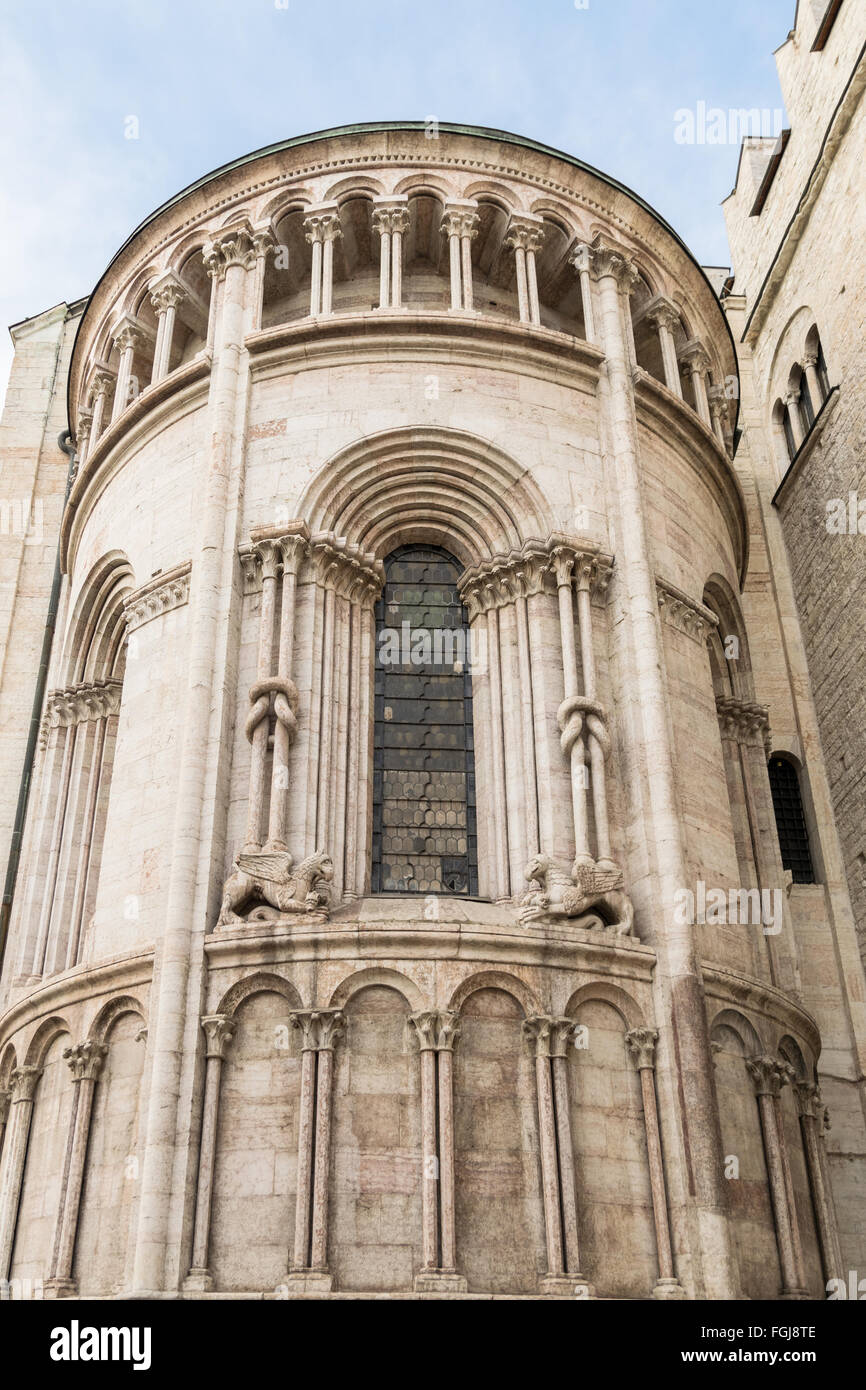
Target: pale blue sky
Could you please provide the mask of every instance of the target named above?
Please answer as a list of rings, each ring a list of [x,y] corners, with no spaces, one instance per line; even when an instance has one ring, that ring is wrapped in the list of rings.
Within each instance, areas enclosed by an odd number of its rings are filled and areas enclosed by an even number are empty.
[[[87,293],[130,230],[159,203],[202,174],[248,151],[292,135],[359,121],[429,118],[503,128],[570,152],[628,184],[668,219],[704,264],[729,263],[720,201],[731,189],[737,162],[736,145],[680,145],[674,140],[675,112],[703,101],[709,106],[777,109],[782,104],[771,50],[782,44],[794,19],[795,0],[592,0],[586,10],[566,0],[263,0],[0,0],[0,180],[4,209],[0,224],[0,323],[6,325]],[[0,329],[0,391],[4,390],[11,352],[7,334]],[[139,139],[124,139],[125,119],[138,117]]]

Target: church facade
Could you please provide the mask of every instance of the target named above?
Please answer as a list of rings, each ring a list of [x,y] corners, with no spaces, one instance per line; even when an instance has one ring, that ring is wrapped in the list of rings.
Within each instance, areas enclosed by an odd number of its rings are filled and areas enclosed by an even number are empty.
[[[292,139],[219,170],[161,207],[124,243],[89,299],[19,325],[2,444],[20,495],[43,502],[44,528],[9,541],[10,613],[0,699],[5,741],[3,847],[16,865],[0,992],[0,1276],[10,1297],[531,1298],[825,1298],[827,1284],[864,1265],[864,984],[850,895],[785,547],[768,529],[756,450],[743,444],[732,311],[674,232],[633,193],[576,160],[502,132],[395,122]],[[13,818],[58,535],[61,574],[44,699],[38,701],[26,820]]]

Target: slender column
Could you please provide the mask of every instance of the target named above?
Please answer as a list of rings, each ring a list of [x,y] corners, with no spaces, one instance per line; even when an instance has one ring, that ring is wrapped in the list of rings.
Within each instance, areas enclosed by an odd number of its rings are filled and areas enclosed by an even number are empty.
[[[575,1170],[571,1124],[571,1105],[568,1075],[567,1048],[574,1040],[576,1025],[569,1019],[555,1019],[552,1024],[550,1036],[550,1051],[559,1167],[560,1193],[566,1272],[581,1281],[578,1228],[578,1213],[575,1183]]]
[[[323,243],[319,227],[314,227],[313,232],[306,232],[306,238],[312,245],[310,316],[317,317],[321,314],[322,288]]]
[[[540,324],[540,309],[538,296],[536,254],[543,241],[544,228],[542,219],[528,214],[511,216],[503,245],[514,250],[520,320],[536,325]]]
[[[356,789],[357,799],[354,890],[359,896],[368,892],[370,867],[368,850],[369,828],[372,802],[370,780],[372,761],[372,723],[371,710],[373,674],[372,669],[374,640],[373,633],[373,608],[382,584],[378,579],[367,584],[360,594],[360,635],[358,669],[359,691],[357,707],[358,756]]]
[[[59,793],[54,814],[54,819],[42,907],[33,964],[33,975],[41,975],[45,971],[50,929],[57,881],[64,826],[68,807],[78,725],[70,721],[65,730],[63,756]]]
[[[724,387],[720,385],[712,385],[708,391],[708,399],[713,429],[722,448],[727,451],[728,445],[728,430],[727,426],[728,414],[727,401]]]
[[[325,1270],[327,1266],[327,1252],[332,1100],[334,1053],[335,1044],[344,1027],[344,1016],[337,1011],[322,1015],[317,1064],[317,1090],[311,1245],[311,1265],[314,1270]]]
[[[466,1291],[466,1281],[456,1271],[454,1187],[452,1060],[452,1050],[459,1031],[458,1016],[452,1012],[431,1010],[409,1016],[420,1052],[422,1141],[422,1268],[415,1280],[415,1292]]]
[[[267,220],[252,227],[250,238],[253,262],[253,286],[250,298],[252,305],[251,324],[253,332],[261,328],[264,297],[264,287],[267,261],[267,257],[276,247],[276,238],[273,225]]]
[[[71,908],[65,965],[68,970],[77,963],[80,946],[86,889],[88,883],[100,785],[102,780],[104,750],[108,719],[107,715],[99,718],[91,752],[85,802],[83,830]]]
[[[170,271],[155,281],[150,289],[150,300],[158,318],[158,324],[151,379],[153,384],[161,380],[169,373],[177,308],[187,297],[187,291],[180,281]]]
[[[655,1082],[655,1049],[658,1038],[658,1030],[638,1027],[625,1034],[626,1049],[639,1075],[641,1088],[655,1231],[657,1244],[658,1279],[652,1295],[658,1299],[683,1299],[686,1293],[676,1277],[673,1257]]]
[[[803,1297],[805,1292],[799,1283],[793,1234],[785,1180],[781,1138],[778,1130],[775,1099],[787,1078],[775,1057],[765,1055],[746,1060],[746,1066],[755,1086],[761,1122],[782,1277],[782,1297]]]
[[[116,379],[114,373],[106,370],[99,370],[94,374],[92,386],[92,420],[89,447],[91,451],[103,433],[108,391]]]
[[[392,307],[399,308],[402,303],[402,273],[403,237],[410,224],[407,197],[398,199],[374,200],[373,229],[380,233],[380,308]]]
[[[42,1073],[42,1067],[37,1065],[24,1065],[13,1070],[10,1080],[11,1100],[11,1118],[8,1123],[0,1175],[0,1282],[8,1279],[27,1150],[36,1086]]]
[[[782,1166],[786,1202],[790,1222],[796,1282],[798,1288],[805,1288],[806,1282],[805,1265],[787,1144],[782,1107],[781,1093],[773,1097]],[[791,1081],[796,1074],[793,1068],[781,1062],[779,1068],[784,1083]]]
[[[520,684],[519,688],[524,774],[525,781],[524,786],[527,847],[530,857],[540,850],[534,707],[532,681],[532,673],[526,591],[521,591],[516,597],[515,602]],[[521,578],[521,588],[525,590],[525,581]]]
[[[342,234],[336,204],[324,204],[311,211],[304,221],[305,236],[312,248],[310,313],[312,317],[330,314],[332,310],[333,266],[334,243],[336,238]]]
[[[662,356],[666,385],[671,392],[682,398],[682,384],[680,376],[674,333],[681,324],[679,312],[675,304],[659,295],[647,307],[646,316],[657,328]]]
[[[515,266],[518,297],[518,308],[520,322],[529,322],[530,318],[526,263],[526,250],[519,232],[515,231],[505,241],[505,245],[513,247],[515,256]]]
[[[93,422],[93,410],[85,406],[79,409],[78,416],[76,437],[79,467],[85,462],[89,451]]]
[[[680,352],[680,359],[691,377],[694,391],[697,413],[708,427],[712,427],[707,388],[707,374],[710,363],[708,355],[702,345],[696,341],[692,341]]]
[[[560,1278],[564,1273],[562,1231],[559,1200],[559,1183],[556,1148],[556,1130],[550,1062],[550,1036],[554,1020],[546,1017],[536,1016],[524,1020],[523,1031],[534,1047],[536,1075],[543,1204],[544,1209],[547,1253],[547,1274],[555,1279]]]
[[[73,1107],[72,1130],[68,1167],[61,1192],[51,1276],[46,1287],[54,1297],[75,1295],[78,1282],[72,1278],[73,1255],[78,1223],[95,1088],[108,1048],[106,1044],[95,1040],[88,1040],[64,1050],[63,1056],[69,1064],[77,1091],[77,1098]]]
[[[111,419],[112,423],[123,413],[130,401],[131,376],[134,353],[142,340],[142,332],[136,321],[126,316],[113,329],[113,340],[120,353],[117,380]]]
[[[390,215],[387,210],[376,209],[373,214],[373,230],[378,232],[380,237],[380,296],[379,309],[390,307],[391,245]]]
[[[658,964],[657,982],[678,1040],[678,1052],[666,1060],[665,1088],[674,1102],[670,1128],[683,1181],[680,1196],[684,1226],[687,1221],[704,1254],[704,1296],[727,1299],[739,1295],[738,1269],[732,1239],[710,1047],[695,930],[679,919],[677,894],[687,877],[673,757],[654,569],[646,527],[638,437],[624,317],[637,272],[626,251],[599,234],[589,248],[591,272],[597,285],[597,322],[606,357],[599,387],[606,427],[605,453],[611,472],[611,492],[618,510],[617,620],[613,625],[613,641],[635,674],[625,698],[636,741],[634,755],[644,760],[648,778],[647,837],[653,853],[658,897],[655,936]]]
[[[280,537],[277,543],[280,553],[282,573],[282,589],[277,677],[285,687],[275,692],[274,703],[275,722],[267,849],[285,850],[288,800],[288,768],[289,752],[296,735],[299,694],[291,678],[297,581],[301,564],[308,551],[306,527],[302,533]]]
[[[568,258],[570,264],[574,266],[579,276],[584,322],[585,340],[593,344],[598,342],[595,328],[590,269],[591,260],[590,249],[586,244],[580,243],[572,250]]]
[[[0,1090],[0,1165],[2,1165],[2,1160],[3,1146],[11,1102],[11,1090]]]
[[[292,1011],[291,1024],[302,1032],[302,1085],[298,1164],[296,1226],[290,1281],[300,1284],[305,1291],[327,1291],[332,1285],[327,1266],[328,1220],[333,1072],[333,1055],[337,1040],[345,1028],[345,1015],[339,1010]]]
[[[206,1038],[205,1083],[194,1224],[192,1264],[185,1281],[185,1288],[206,1291],[212,1289],[213,1283],[209,1268],[209,1249],[222,1068],[226,1049],[235,1033],[236,1021],[231,1016],[217,1014],[203,1016],[201,1022]]]
[[[510,898],[506,800],[501,673],[498,614],[492,594],[489,594],[486,617],[487,625],[489,682],[492,756],[494,778],[496,855],[498,888],[497,900],[504,901]]]
[[[477,205],[472,199],[446,204],[441,225],[442,234],[448,235],[451,283],[451,308],[455,310],[472,310],[473,304],[471,241],[477,234],[479,219],[476,211]]]
[[[334,249],[336,240],[342,233],[337,215],[333,214],[324,222],[323,229],[324,244],[323,249],[321,314],[326,315],[332,314]]]
[[[795,445],[795,452],[799,450],[805,438],[805,434],[799,407],[800,403],[800,394],[797,390],[787,393],[784,398],[784,402]]]
[[[824,1108],[818,1087],[814,1082],[800,1080],[793,1084],[798,1106],[800,1126],[821,1255],[822,1265],[825,1281],[843,1277],[842,1265],[837,1226],[831,1191],[827,1185],[820,1151],[823,1141],[819,1134],[818,1117],[823,1115]]]
[[[615,871],[616,867],[612,859],[606,793],[606,775],[605,766],[611,750],[611,743],[606,716],[597,699],[597,684],[592,623],[591,594],[598,575],[597,561],[592,556],[584,555],[577,558],[577,599],[584,689],[586,734],[589,747],[592,793],[597,844],[596,849],[597,868],[607,871]]]
[[[246,722],[246,735],[252,746],[251,753],[247,827],[245,853],[260,850],[262,841],[262,819],[265,783],[265,767],[270,729],[270,678],[273,646],[276,591],[279,562],[279,548],[273,540],[262,540],[253,547],[262,569],[262,586],[257,673],[257,682],[249,689],[252,706]]]
[[[562,651],[565,698],[558,713],[562,750],[569,762],[571,771],[572,806],[575,836],[575,862],[594,862],[589,846],[586,789],[583,702],[578,693],[578,672],[574,631],[574,617],[572,591],[572,579],[575,556],[569,549],[557,548],[553,554],[553,566],[557,584]]]
[[[815,414],[817,414],[825,398],[823,386],[818,371],[818,352],[807,352],[803,358],[803,362],[806,379]]]

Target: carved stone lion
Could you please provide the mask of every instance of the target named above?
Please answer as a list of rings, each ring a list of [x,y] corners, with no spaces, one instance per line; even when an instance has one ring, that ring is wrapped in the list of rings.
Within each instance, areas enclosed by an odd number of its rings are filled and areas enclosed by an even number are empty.
[[[242,853],[237,857],[235,868],[225,885],[218,925],[241,920],[238,909],[246,908],[255,898],[261,899],[280,914],[311,913],[327,914],[330,900],[330,884],[334,874],[333,862],[328,854],[320,850],[309,855],[292,871],[293,857],[286,851],[262,851]]]
[[[587,916],[601,905],[611,919],[610,925],[617,935],[632,935],[634,914],[633,907],[623,888],[623,878],[620,869],[576,860],[570,875],[556,866],[548,855],[538,854],[528,864],[525,871],[526,881],[533,885],[521,898],[520,919],[526,921],[545,916],[561,916],[576,918]]]

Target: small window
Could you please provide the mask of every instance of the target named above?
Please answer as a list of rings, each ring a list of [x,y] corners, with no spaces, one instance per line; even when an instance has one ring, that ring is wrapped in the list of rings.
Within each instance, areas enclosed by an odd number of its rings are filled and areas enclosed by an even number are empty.
[[[376,610],[373,826],[371,887],[373,892],[478,895],[472,702],[468,623],[456,586],[462,567],[446,552],[435,547],[409,546],[395,552],[385,560],[385,586]]]
[[[822,345],[819,338],[818,344],[817,363],[817,372],[823,396],[823,400],[826,400],[830,393],[830,385],[828,371]]]
[[[814,883],[815,879],[801,797],[797,769],[784,758],[773,757],[769,764],[769,774],[778,836],[783,866],[787,870],[791,870],[794,883]]]
[[[801,371],[799,382],[799,404],[800,416],[804,437],[809,433],[815,418],[813,405],[805,371]]]

